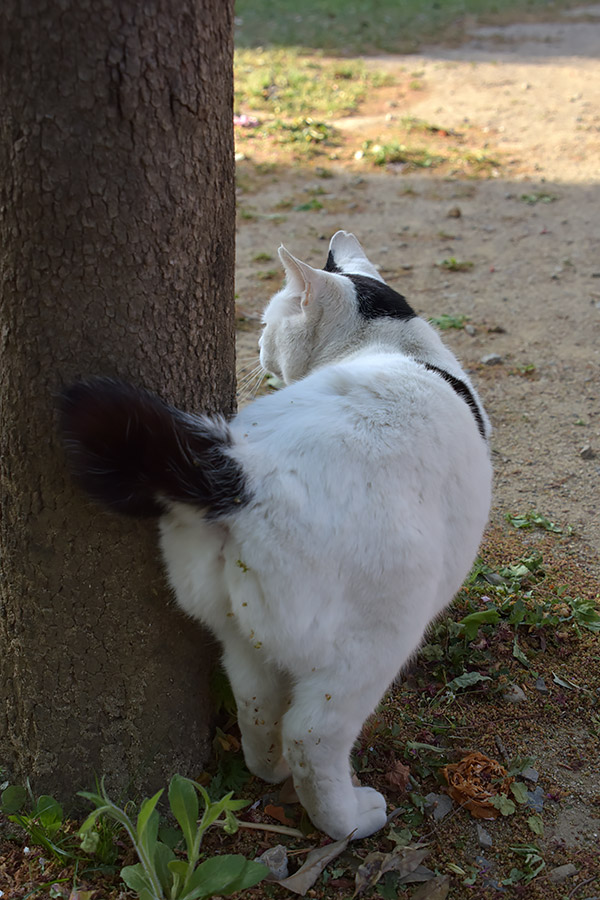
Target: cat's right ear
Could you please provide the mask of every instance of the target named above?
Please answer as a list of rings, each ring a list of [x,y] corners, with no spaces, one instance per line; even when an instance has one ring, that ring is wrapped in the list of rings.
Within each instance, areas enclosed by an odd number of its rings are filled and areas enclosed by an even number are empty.
[[[277,251],[285,271],[287,284],[296,293],[300,295],[302,308],[306,308],[311,303],[311,299],[322,294],[326,286],[328,274],[320,269],[316,269],[294,257],[282,244]]]

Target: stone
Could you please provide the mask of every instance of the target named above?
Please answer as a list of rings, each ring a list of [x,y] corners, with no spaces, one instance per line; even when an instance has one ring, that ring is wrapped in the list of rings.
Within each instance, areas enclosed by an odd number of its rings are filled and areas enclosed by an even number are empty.
[[[533,812],[541,813],[544,806],[544,789],[539,785],[532,791],[527,791],[527,806],[535,811]]]
[[[548,693],[548,689],[545,682],[544,678],[540,676],[536,680],[535,686],[538,691],[542,693]]]
[[[557,867],[551,870],[548,874],[549,881],[556,884],[562,883],[577,873],[577,869],[575,865],[569,863]]]
[[[287,850],[284,845],[277,845],[266,850],[263,854],[256,858],[256,861],[262,863],[268,867],[270,872],[266,880],[275,880],[279,881],[288,877],[288,863]]]
[[[447,794],[439,794],[431,791],[425,798],[425,808],[427,813],[432,817],[435,822],[441,821],[453,808],[453,802]]]
[[[490,849],[493,845],[493,841],[492,837],[486,829],[484,829],[482,825],[476,824],[477,838],[479,845],[482,849]]]
[[[484,356],[480,360],[482,364],[489,366],[494,365],[498,365],[503,363],[503,358],[499,354],[495,353],[491,353]]]
[[[503,692],[502,697],[508,702],[515,704],[519,704],[526,700],[526,694],[516,683],[510,683]]]
[[[591,445],[587,444],[582,447],[580,451],[580,457],[585,460],[593,459],[596,455],[595,451],[592,449]]]
[[[524,779],[534,784],[536,784],[539,779],[539,773],[534,768],[530,767],[526,767],[521,773]]]

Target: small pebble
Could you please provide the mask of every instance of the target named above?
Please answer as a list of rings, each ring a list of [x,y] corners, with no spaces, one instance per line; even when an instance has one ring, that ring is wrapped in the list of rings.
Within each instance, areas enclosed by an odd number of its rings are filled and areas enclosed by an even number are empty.
[[[507,686],[502,695],[504,699],[513,704],[519,704],[526,700],[526,695],[522,689],[516,684],[512,683]]]
[[[270,848],[257,858],[256,861],[262,863],[268,867],[270,872],[266,880],[282,880],[288,877],[288,865],[287,850],[284,845],[277,845]]]
[[[592,449],[591,445],[587,444],[581,448],[580,453],[580,457],[585,460],[593,459],[596,455],[595,451]]]
[[[539,779],[539,773],[535,769],[531,767],[527,767],[521,773],[524,779],[534,784],[536,784]]]
[[[475,336],[477,332],[475,327],[474,326],[470,324],[466,324],[464,327],[465,332],[470,336],[473,337]]]
[[[566,879],[571,877],[576,874],[578,870],[574,864],[565,864],[552,869],[548,874],[548,880],[556,884],[566,881]]]
[[[447,217],[454,218],[459,218],[462,216],[462,212],[460,208],[461,207],[455,206],[449,209],[447,213]]]
[[[477,835],[477,839],[480,847],[484,849],[490,849],[493,845],[493,840],[491,836],[487,830],[483,828],[480,824],[476,824]]]
[[[544,806],[544,791],[542,787],[538,785],[534,791],[527,792],[527,805],[536,812],[541,813]]]
[[[431,792],[425,796],[425,807],[428,814],[433,817],[435,822],[441,821],[453,808],[453,802],[448,795]]]
[[[484,356],[480,360],[483,364],[488,366],[502,364],[503,360],[499,354],[495,353],[491,353]]]
[[[548,693],[548,689],[545,682],[544,678],[540,676],[536,680],[535,686],[538,691],[542,693]]]

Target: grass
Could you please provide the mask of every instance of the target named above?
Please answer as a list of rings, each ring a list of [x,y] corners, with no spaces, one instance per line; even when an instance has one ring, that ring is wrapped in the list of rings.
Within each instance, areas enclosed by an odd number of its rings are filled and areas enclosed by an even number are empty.
[[[376,52],[404,53],[417,51],[424,42],[433,40],[458,41],[464,37],[464,18],[473,16],[503,20],[516,11],[533,15],[545,15],[576,4],[571,0],[456,0],[361,0],[305,0],[300,4],[294,0],[236,0],[236,44],[238,48],[283,47],[311,50],[322,50],[332,54],[361,55]]]
[[[294,49],[250,49],[238,48],[235,55],[235,112],[248,108],[256,112],[264,112],[275,117],[324,116],[334,118],[354,112],[369,90],[391,83],[392,79],[384,72],[368,69],[362,60],[327,60],[311,54],[303,54]]]

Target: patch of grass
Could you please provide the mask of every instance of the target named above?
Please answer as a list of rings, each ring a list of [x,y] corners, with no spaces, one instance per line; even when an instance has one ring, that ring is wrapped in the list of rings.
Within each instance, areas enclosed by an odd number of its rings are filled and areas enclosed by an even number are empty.
[[[462,272],[469,271],[473,268],[474,264],[472,261],[460,261],[453,257],[448,257],[436,265],[441,268],[455,272]]]
[[[252,260],[254,262],[268,262],[273,260],[273,256],[267,252],[260,252],[253,255]]]
[[[457,329],[463,329],[465,324],[468,320],[468,317],[464,315],[453,316],[448,314],[443,314],[437,317],[431,317],[428,321],[441,330],[447,330],[452,328]]]
[[[331,118],[343,116],[354,112],[368,90],[386,83],[393,83],[393,79],[387,73],[367,68],[361,60],[330,61],[311,55],[303,55],[293,50],[265,49],[261,48],[254,50],[239,49],[235,56],[235,110],[263,111],[277,117],[324,116]]]
[[[371,141],[365,141],[362,147],[362,156],[373,162],[376,166],[381,166],[402,164],[410,168],[430,168],[439,165],[445,161],[445,157],[431,152],[427,148],[411,147],[397,141],[385,143],[375,143]]]
[[[507,15],[511,10],[543,13],[573,5],[575,0],[526,0],[448,0],[379,0],[375,7],[372,0],[303,0],[302,5],[295,0],[236,0],[236,45],[241,48],[273,46],[313,48],[344,55],[350,53],[363,54],[374,51],[415,52],[423,42],[438,39],[446,42],[464,39],[464,17],[471,16]]]
[[[294,211],[318,211],[323,209],[323,204],[315,196],[308,201],[297,205],[293,207]]]
[[[529,205],[534,205],[540,202],[544,203],[548,203],[556,201],[559,198],[555,195],[543,192],[532,192],[534,193],[522,194],[519,199]]]

